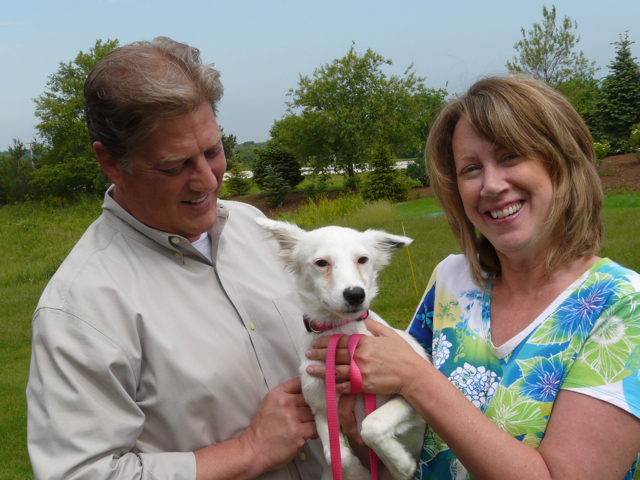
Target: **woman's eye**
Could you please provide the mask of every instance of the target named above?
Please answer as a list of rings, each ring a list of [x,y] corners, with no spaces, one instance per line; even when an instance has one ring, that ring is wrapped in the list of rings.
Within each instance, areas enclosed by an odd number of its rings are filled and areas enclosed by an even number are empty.
[[[465,168],[460,172],[459,176],[470,174],[471,174],[479,170],[479,167],[474,165],[472,165]]]
[[[328,266],[328,262],[325,260],[321,259],[314,262],[316,266],[320,267],[324,267]]]
[[[368,257],[364,256],[363,256],[359,258],[358,261],[359,264],[364,264],[368,263]]]

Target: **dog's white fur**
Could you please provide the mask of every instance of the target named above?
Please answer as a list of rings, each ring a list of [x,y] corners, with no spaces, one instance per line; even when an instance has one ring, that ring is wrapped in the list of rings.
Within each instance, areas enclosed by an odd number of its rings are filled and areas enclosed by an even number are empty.
[[[361,232],[352,229],[330,226],[307,232],[290,223],[258,218],[256,222],[273,235],[280,245],[280,254],[286,265],[296,275],[298,292],[306,314],[317,324],[335,325],[347,319],[356,319],[369,308],[371,302],[378,292],[377,279],[378,272],[387,265],[394,250],[410,244],[412,239],[376,230]],[[355,411],[362,438],[377,454],[395,478],[401,480],[413,478],[417,461],[424,439],[425,422],[401,396],[377,395],[378,410],[366,417],[363,398],[360,394]],[[306,359],[305,354],[315,337],[340,333],[349,335],[359,333],[371,335],[362,322],[358,321],[321,333],[309,333],[301,349],[302,362],[300,372],[304,397],[314,414],[318,432],[323,444],[327,464],[322,479],[332,479],[324,380],[308,375],[306,369],[308,365],[321,363]],[[346,445],[342,434],[339,435],[344,479],[371,479],[371,474],[361,464]],[[407,333],[396,330],[418,353],[427,358],[423,348]],[[378,315],[369,311],[369,317],[387,325]]]

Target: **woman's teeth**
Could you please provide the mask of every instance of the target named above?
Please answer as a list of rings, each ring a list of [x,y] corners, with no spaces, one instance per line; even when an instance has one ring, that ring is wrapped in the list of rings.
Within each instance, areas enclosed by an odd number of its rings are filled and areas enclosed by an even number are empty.
[[[522,202],[516,204],[502,210],[496,211],[490,211],[491,216],[495,219],[496,218],[497,218],[501,219],[513,214],[520,210],[522,206]]]
[[[196,200],[189,201],[189,203],[194,204],[198,204],[203,202],[207,197],[205,196],[201,198]]]

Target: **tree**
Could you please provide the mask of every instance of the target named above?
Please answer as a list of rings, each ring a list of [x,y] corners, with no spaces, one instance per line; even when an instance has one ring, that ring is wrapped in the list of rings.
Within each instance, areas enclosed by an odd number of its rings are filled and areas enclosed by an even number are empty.
[[[609,67],[611,73],[603,79],[600,97],[597,107],[597,112],[600,130],[604,139],[610,141],[615,152],[627,149],[632,126],[640,121],[640,68],[636,62],[636,57],[632,57],[630,47],[634,42],[629,41],[627,31],[624,35],[620,34],[620,41],[612,44],[617,46],[615,59],[611,63]]]
[[[301,173],[301,168],[294,155],[285,147],[274,141],[269,141],[265,149],[256,149],[257,158],[254,162],[253,167],[253,180],[261,189],[266,190],[271,183],[270,177],[273,173],[280,178],[292,189],[302,182],[304,178]]]
[[[87,53],[80,52],[72,63],[61,62],[58,71],[50,76],[47,85],[47,90],[35,100],[36,110],[35,115],[42,121],[36,127],[43,144],[42,156],[36,161],[31,183],[38,186],[41,195],[69,196],[79,191],[103,193],[109,183],[94,156],[89,138],[85,120],[83,89],[86,78],[95,65],[107,54],[118,46],[118,40],[103,42],[99,39],[93,48]]]
[[[234,151],[231,156],[232,157],[227,158],[227,178],[224,183],[230,195],[243,195],[249,192],[253,183],[248,173],[238,161],[238,154]]]
[[[288,147],[300,161],[306,162],[312,156],[317,169],[323,170],[330,165],[337,171],[353,177],[358,168],[364,167],[368,161],[367,151],[374,142],[381,141],[393,147],[414,142],[416,137],[415,122],[420,116],[420,105],[416,98],[427,91],[423,83],[424,79],[415,75],[411,65],[402,76],[387,76],[382,69],[385,65],[391,65],[392,61],[369,49],[361,56],[352,45],[347,55],[315,70],[312,77],[301,75],[297,90],[289,90],[288,115],[274,125],[271,131],[272,137]]]
[[[222,136],[221,140],[223,145],[223,148],[226,158],[229,159],[233,157],[235,147],[237,146],[237,140],[235,135],[231,134],[228,135],[224,134],[224,130],[221,126],[220,129]],[[227,166],[227,172],[230,168],[230,165]]]
[[[238,156],[238,162],[242,164],[248,165],[252,165],[257,156],[254,151],[259,148],[263,148],[266,146],[266,142],[257,143],[253,141],[249,141],[236,146],[234,149]]]
[[[361,190],[362,197],[367,201],[388,200],[395,202],[402,202],[408,199],[410,188],[410,184],[408,178],[399,170],[395,168],[395,163],[388,146],[383,144],[375,144],[370,153],[370,162],[373,170],[369,172]]]
[[[566,97],[588,126],[593,136],[599,137],[598,120],[596,110],[598,101],[600,100],[600,86],[601,82],[593,77],[576,76],[562,83],[557,86],[557,90]]]
[[[263,188],[266,194],[266,199],[269,206],[280,206],[283,201],[292,190],[291,185],[283,178],[282,174],[275,169],[273,165],[265,165],[265,174],[262,183]]]
[[[32,189],[29,184],[29,176],[33,170],[32,160],[26,156],[28,151],[23,142],[18,139],[13,139],[13,143],[8,150],[9,155],[0,157],[0,204],[4,204],[24,201],[31,195]]]
[[[582,52],[576,53],[573,49],[580,40],[580,36],[576,36],[577,22],[573,22],[567,15],[559,28],[556,24],[556,9],[553,5],[550,11],[543,5],[543,24],[533,23],[533,29],[527,32],[521,27],[522,39],[513,46],[519,55],[506,63],[508,70],[513,73],[528,73],[540,79],[554,87],[577,76],[592,78],[596,71],[595,62],[589,62]]]

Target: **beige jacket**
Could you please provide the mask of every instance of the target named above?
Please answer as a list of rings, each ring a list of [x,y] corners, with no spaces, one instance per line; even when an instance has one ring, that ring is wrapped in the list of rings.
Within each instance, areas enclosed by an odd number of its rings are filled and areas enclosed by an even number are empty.
[[[194,450],[242,435],[267,392],[297,374],[299,337],[305,333],[293,281],[277,258],[277,246],[252,220],[262,213],[247,204],[219,201],[217,222],[210,233],[214,266],[186,240],[145,226],[128,214],[107,193],[101,217],[90,226],[46,287],[34,314],[31,368],[27,390],[28,414],[28,448],[36,479],[196,479]],[[322,469],[320,444],[311,441],[289,466],[259,477],[266,479],[319,479]]]

